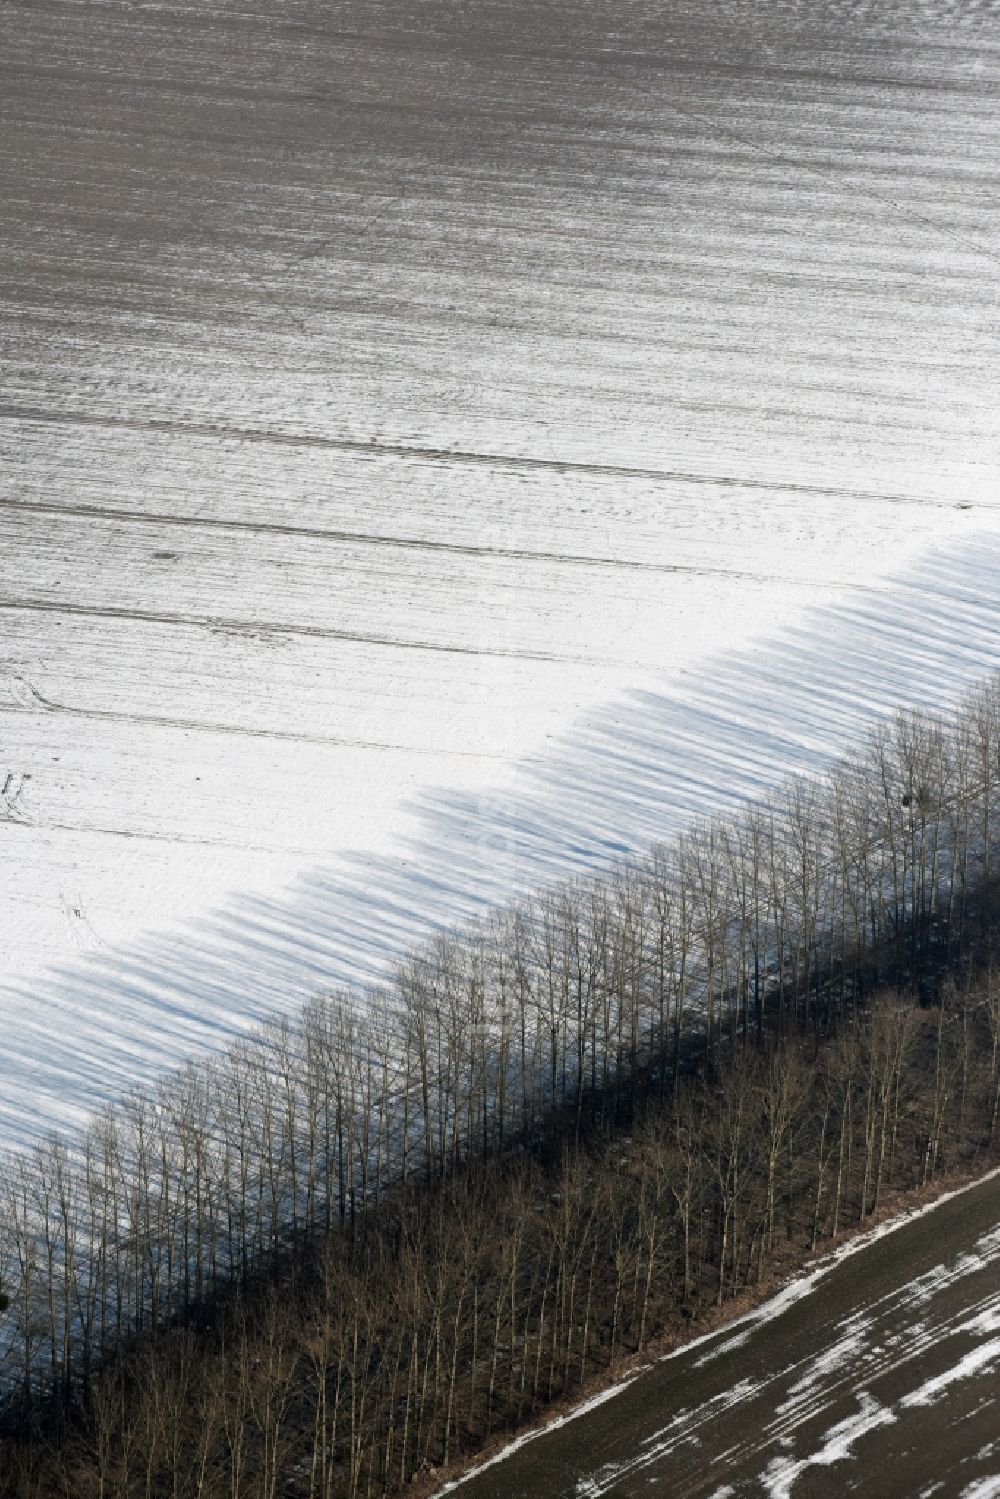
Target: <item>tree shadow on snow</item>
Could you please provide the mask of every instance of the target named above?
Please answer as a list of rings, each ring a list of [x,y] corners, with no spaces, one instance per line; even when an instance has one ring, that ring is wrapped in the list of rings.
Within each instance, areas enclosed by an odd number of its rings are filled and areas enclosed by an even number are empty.
[[[759,795],[794,771],[819,768],[857,739],[867,724],[895,705],[946,706],[1000,662],[1000,542],[991,536],[929,557],[881,590],[853,593],[834,605],[817,606],[798,626],[720,655],[692,673],[669,676],[660,691],[629,691],[588,711],[547,754],[516,764],[512,778],[494,792],[461,796],[433,786],[414,799],[420,830],[397,858],[352,855],[305,870],[279,900],[238,891],[186,931],[151,934],[125,951],[95,953],[24,984],[0,985],[0,1007],[19,1017],[6,1033],[0,1072],[0,1136],[22,1140],[46,1129],[54,1114],[80,1113],[150,1077],[150,1056],[167,1065],[223,1044],[233,1034],[341,983],[375,981],[415,939],[461,921],[510,895],[572,872],[591,871],[674,833],[693,817]]]

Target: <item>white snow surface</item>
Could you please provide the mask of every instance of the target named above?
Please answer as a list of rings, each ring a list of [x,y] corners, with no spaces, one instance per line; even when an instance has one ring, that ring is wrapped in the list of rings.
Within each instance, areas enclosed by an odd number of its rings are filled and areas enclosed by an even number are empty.
[[[961,1357],[952,1368],[927,1380],[914,1391],[903,1397],[902,1404],[906,1408],[929,1405],[942,1395],[956,1382],[993,1369],[1000,1360],[1000,1339],[992,1339]]]
[[[894,704],[946,705],[1000,661],[997,335],[998,202],[989,182],[1000,144],[992,6],[916,4],[649,7],[638,0],[496,4],[293,4],[279,25],[270,6],[41,7],[18,0],[7,6],[0,173],[0,932],[0,1143],[20,1143],[276,1012],[345,981],[376,981],[410,943],[522,888],[607,862],[833,756]]]
[[[869,1393],[862,1391],[859,1397],[859,1410],[835,1423],[823,1436],[823,1445],[815,1452],[800,1458],[780,1456],[772,1460],[762,1478],[769,1499],[791,1499],[793,1489],[799,1478],[811,1468],[831,1466],[850,1457],[854,1446],[867,1433],[894,1422],[895,1418],[891,1411],[882,1406]]]

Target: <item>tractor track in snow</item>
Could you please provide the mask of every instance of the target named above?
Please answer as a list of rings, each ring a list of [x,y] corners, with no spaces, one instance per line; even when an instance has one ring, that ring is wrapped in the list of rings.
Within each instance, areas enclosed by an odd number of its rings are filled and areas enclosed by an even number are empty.
[[[129,510],[115,507],[80,504],[64,505],[4,498],[0,498],[0,511],[95,520],[105,522],[262,536],[280,536],[339,544],[442,554],[486,560],[528,562],[565,566],[675,575],[679,574],[757,580],[762,576],[753,570],[701,564],[655,562],[626,557],[475,544],[424,538],[225,517],[172,515],[166,512]],[[800,585],[818,588],[843,588],[843,580],[825,579],[802,579]],[[943,501],[939,508],[955,508]],[[914,501],[928,506],[938,502]],[[910,503],[901,497],[897,503]]]
[[[97,412],[69,411],[56,412],[34,407],[0,406],[0,421],[93,427],[172,436],[331,450],[377,459],[411,460],[420,463],[465,466],[517,473],[546,473],[642,481],[666,485],[687,484],[723,489],[737,489],[804,496],[823,496],[902,505],[921,505],[952,510],[954,504],[931,497],[845,486],[813,484],[779,479],[748,478],[726,473],[714,474],[689,470],[600,463],[577,460],[452,449],[404,443],[330,436],[317,433],[297,433],[277,428],[244,427],[171,418],[133,417]]]
[[[90,708],[59,702],[47,697],[22,679],[21,684],[26,690],[13,701],[0,703],[0,713],[36,714],[173,729],[200,733],[233,735],[238,737],[344,748],[363,748],[397,753],[425,755],[440,758],[442,751],[435,747],[424,748],[364,738],[310,733],[302,731],[261,728],[161,714],[147,714],[122,710]],[[452,750],[447,753],[478,760],[504,760],[503,755],[487,752]]]

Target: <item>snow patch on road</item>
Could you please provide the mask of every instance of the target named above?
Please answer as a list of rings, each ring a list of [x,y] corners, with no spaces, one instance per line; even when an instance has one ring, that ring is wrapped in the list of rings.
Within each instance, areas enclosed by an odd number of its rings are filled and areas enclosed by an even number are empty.
[[[991,1369],[1000,1359],[1000,1339],[993,1339],[966,1354],[950,1369],[926,1381],[916,1390],[903,1397],[900,1403],[904,1409],[930,1405],[944,1394],[955,1383]]]
[[[776,1414],[780,1417],[796,1415],[808,1406],[824,1381],[861,1353],[874,1324],[871,1318],[860,1315],[851,1319],[846,1330],[810,1362],[805,1373],[790,1386],[788,1397],[777,1408]]]
[[[824,1436],[823,1445],[819,1451],[802,1458],[793,1459],[781,1457],[774,1458],[762,1477],[770,1499],[791,1499],[793,1485],[806,1469],[818,1466],[831,1466],[852,1456],[852,1449],[856,1442],[867,1433],[895,1422],[897,1417],[867,1392],[862,1392],[858,1412],[835,1424]]]
[[[701,1442],[700,1429],[709,1425],[723,1412],[745,1403],[757,1393],[760,1387],[758,1381],[743,1379],[699,1406],[679,1411],[667,1425],[644,1440],[637,1455],[625,1461],[606,1464],[595,1473],[578,1480],[574,1491],[575,1499],[600,1499],[625,1478],[657,1464],[685,1444],[697,1445]]]
[[[1000,1499],[1000,1475],[994,1475],[978,1479],[967,1486],[961,1492],[960,1499]]]
[[[492,1457],[451,1481],[435,1492],[433,1499],[440,1499],[484,1471],[497,1465],[530,1442],[564,1427],[570,1422],[583,1416],[624,1392],[638,1376],[634,1375],[589,1398],[571,1411],[515,1438]]]

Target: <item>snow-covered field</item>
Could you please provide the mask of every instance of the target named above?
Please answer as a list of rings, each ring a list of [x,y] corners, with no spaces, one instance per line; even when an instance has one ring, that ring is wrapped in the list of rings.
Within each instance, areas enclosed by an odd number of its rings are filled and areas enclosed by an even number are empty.
[[[1000,660],[1000,392],[997,371],[1000,16],[990,3],[647,4],[645,0],[379,0],[158,4],[9,0],[0,59],[0,1142],[22,1140],[274,1011],[346,978],[374,978],[413,937],[527,883],[599,863],[839,750],[873,714],[898,701],[945,703]]]

